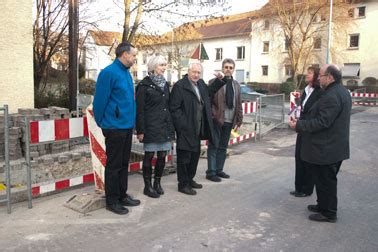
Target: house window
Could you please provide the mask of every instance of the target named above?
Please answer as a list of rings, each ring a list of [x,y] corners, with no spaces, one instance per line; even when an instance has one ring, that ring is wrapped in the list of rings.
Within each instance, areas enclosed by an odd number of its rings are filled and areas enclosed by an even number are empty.
[[[265,41],[264,43],[263,41],[263,53],[268,53],[269,51],[269,41]]]
[[[357,9],[358,13],[358,17],[360,18],[365,17],[365,13],[366,7],[364,6],[362,7],[358,7]]]
[[[264,30],[268,30],[270,25],[270,24],[269,20],[265,20],[264,23]]]
[[[142,73],[142,78],[145,78],[143,77],[147,76],[147,71],[143,70]]]
[[[292,76],[292,69],[291,65],[286,65],[284,66],[285,68],[285,75],[288,76]]]
[[[245,46],[239,46],[241,47],[237,47],[237,59],[240,60],[244,60],[245,58]]]
[[[262,68],[262,75],[264,76],[268,76],[268,66],[267,65],[263,65]]]
[[[341,69],[343,78],[351,78],[358,79],[360,76],[360,63],[345,63],[343,68]]]
[[[290,40],[289,39],[285,39],[284,47],[284,51],[288,51],[290,44]]]
[[[143,54],[142,57],[142,61],[144,65],[147,64],[147,54]]]
[[[316,49],[321,49],[322,40],[321,37],[318,37],[314,38],[314,44],[313,48]]]
[[[222,60],[223,56],[223,52],[222,48],[217,48],[215,49],[216,51],[216,60]]]
[[[359,34],[353,34],[349,35],[349,48],[358,48],[359,46]]]

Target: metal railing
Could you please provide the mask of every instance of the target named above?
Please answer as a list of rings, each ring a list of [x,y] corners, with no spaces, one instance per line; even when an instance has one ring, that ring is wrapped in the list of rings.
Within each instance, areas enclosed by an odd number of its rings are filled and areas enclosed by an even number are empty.
[[[285,119],[284,106],[285,99],[284,94],[279,94],[275,95],[271,95],[261,96],[258,100],[259,105],[258,114],[258,124],[257,122],[258,128],[257,130],[258,134],[258,139],[260,140],[262,136],[266,134],[275,128],[279,127],[283,124]]]
[[[6,198],[2,200],[0,200],[0,203],[6,202],[7,204],[7,211],[9,215],[11,212],[11,193],[10,172],[10,168],[9,147],[9,120],[8,105],[4,105],[3,107],[0,107],[0,111],[4,111],[4,148],[5,148],[4,152],[5,156],[5,172],[6,192]]]

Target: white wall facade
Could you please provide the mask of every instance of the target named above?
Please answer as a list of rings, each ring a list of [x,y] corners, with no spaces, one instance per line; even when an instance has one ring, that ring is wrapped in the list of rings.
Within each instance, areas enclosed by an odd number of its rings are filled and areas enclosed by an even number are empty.
[[[34,91],[33,68],[33,40],[32,17],[32,1],[23,1],[5,0],[5,3],[2,2],[2,13],[0,16],[0,40],[0,77],[0,106],[7,104],[11,113],[17,112],[18,108],[34,108]]]

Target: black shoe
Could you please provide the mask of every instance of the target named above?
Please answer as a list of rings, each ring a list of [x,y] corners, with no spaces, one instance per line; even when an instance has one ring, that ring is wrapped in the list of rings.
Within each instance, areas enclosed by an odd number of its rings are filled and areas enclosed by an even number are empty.
[[[332,217],[334,218],[327,217],[319,213],[315,214],[313,214],[309,216],[309,219],[313,221],[322,222],[326,222],[335,223],[337,221],[337,217]]]
[[[221,182],[221,178],[217,177],[219,176],[213,175],[206,175],[206,179],[207,179],[214,182]]]
[[[296,197],[306,197],[311,196],[311,194],[307,194],[302,192],[295,191],[291,191],[290,194]]]
[[[150,197],[153,198],[159,198],[160,196],[153,187],[151,183],[151,178],[149,177],[144,177],[144,182],[145,188],[144,186],[144,191],[143,191],[145,195]]]
[[[153,189],[155,190],[157,194],[162,195],[164,194],[164,191],[162,187],[161,186],[161,177],[155,177],[153,185]]]
[[[185,187],[179,188],[178,191],[185,194],[190,195],[196,195],[196,191],[191,188],[192,187],[186,186]]]
[[[221,171],[222,172],[218,172],[216,175],[219,177],[227,179],[230,178],[230,175],[226,174],[225,172]]]
[[[190,186],[193,188],[198,189],[200,189],[204,187],[202,185],[198,183],[193,180],[190,182]]]
[[[317,213],[320,213],[320,209],[318,205],[308,205],[307,208],[309,211]]]
[[[121,205],[126,206],[136,206],[140,205],[140,200],[134,199],[129,195],[127,193],[126,198],[120,200]]]
[[[127,208],[123,207],[121,204],[117,203],[116,204],[106,205],[106,209],[112,212],[120,215],[124,215],[128,213],[129,212]]]

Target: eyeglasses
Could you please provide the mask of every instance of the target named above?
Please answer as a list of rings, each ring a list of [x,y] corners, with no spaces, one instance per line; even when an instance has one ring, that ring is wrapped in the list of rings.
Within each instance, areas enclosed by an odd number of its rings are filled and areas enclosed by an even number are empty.
[[[235,67],[231,66],[224,66],[224,69],[229,69],[231,70]]]
[[[323,74],[325,75],[320,74],[319,77],[322,77],[330,75],[328,74]]]

